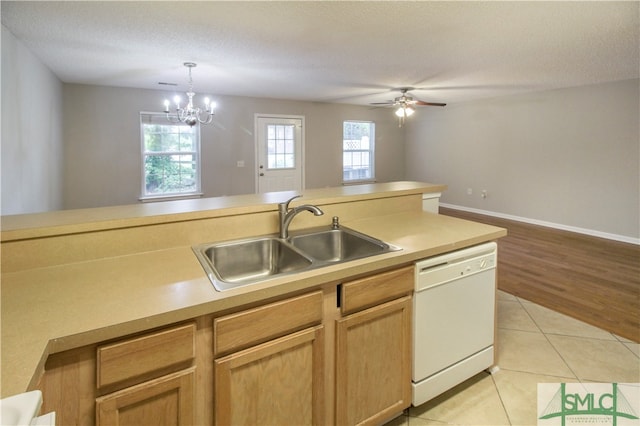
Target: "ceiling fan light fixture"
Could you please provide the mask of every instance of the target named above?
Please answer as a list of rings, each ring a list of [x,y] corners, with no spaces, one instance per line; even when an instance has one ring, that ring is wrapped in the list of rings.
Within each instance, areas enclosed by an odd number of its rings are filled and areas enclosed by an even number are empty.
[[[405,118],[411,116],[415,111],[412,107],[405,105],[400,105],[395,112],[395,115],[399,117],[400,118]]]
[[[412,116],[415,112],[415,106],[436,106],[443,107],[447,105],[444,103],[424,102],[409,95],[408,91],[414,89],[410,87],[405,87],[407,88],[395,89],[394,90],[401,90],[401,96],[394,98],[396,99],[383,102],[375,102],[370,105],[383,105],[395,107],[394,114],[398,117],[399,123],[399,127],[402,127],[406,118]]]
[[[174,116],[170,114],[170,102],[167,100],[164,101],[164,111],[166,114],[168,120],[175,123],[182,122],[192,126],[199,124],[210,124],[212,121],[216,104],[215,102],[211,102],[207,96],[204,100],[204,109],[194,107],[193,100],[195,94],[193,91],[193,83],[191,73],[191,69],[197,66],[197,64],[190,62],[185,62],[183,65],[188,68],[189,78],[189,89],[187,93],[188,99],[187,104],[183,107],[181,104],[181,99],[177,94],[174,98],[175,108]],[[206,114],[205,118],[202,118],[201,114]]]

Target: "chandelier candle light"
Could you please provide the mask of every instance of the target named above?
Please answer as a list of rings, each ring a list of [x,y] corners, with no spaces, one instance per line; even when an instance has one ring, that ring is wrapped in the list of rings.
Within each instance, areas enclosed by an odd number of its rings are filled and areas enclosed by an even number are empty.
[[[197,66],[197,64],[192,62],[185,62],[184,66],[188,68],[189,76],[189,91],[186,93],[188,97],[188,104],[184,107],[180,106],[181,101],[180,97],[176,95],[174,98],[175,106],[175,115],[170,115],[170,104],[169,100],[164,100],[164,111],[166,114],[168,120],[175,123],[182,122],[192,126],[196,125],[197,123],[206,124],[210,124],[212,121],[216,104],[207,97],[204,98],[205,109],[204,111],[199,108],[194,108],[193,102],[193,98],[195,94],[193,91],[193,83],[191,73],[191,69]],[[201,118],[201,113],[206,113],[206,118]]]

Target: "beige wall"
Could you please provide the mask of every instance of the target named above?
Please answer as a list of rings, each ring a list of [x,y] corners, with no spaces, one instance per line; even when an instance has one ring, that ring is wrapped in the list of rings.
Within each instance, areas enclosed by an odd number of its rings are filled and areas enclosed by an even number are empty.
[[[62,208],[62,180],[63,158],[62,127],[62,84],[52,72],[46,67],[17,39],[2,25],[1,58],[1,91],[2,95],[1,114],[1,204],[0,211],[3,215],[57,210]]]
[[[334,104],[220,96],[216,125],[203,128],[202,136],[203,191],[209,196],[251,193],[255,191],[254,113],[305,115],[306,119],[306,184],[309,189],[341,184],[341,122],[347,119],[373,120],[377,123],[376,146],[376,169],[379,182],[406,179],[448,184],[449,188],[443,195],[443,203],[640,239],[639,79],[526,94],[434,108],[423,108],[400,130],[390,109]],[[157,109],[167,93],[157,91],[63,84],[3,26],[2,33],[1,213],[5,215],[65,209],[137,203],[140,192],[140,149],[138,112]],[[484,200],[479,195],[484,188],[490,195]],[[245,161],[245,168],[235,167],[238,160]],[[467,188],[473,188],[473,195],[467,195]]]
[[[640,186],[639,79],[526,94],[448,106],[443,109],[421,110],[406,128],[406,179],[446,183],[449,187],[442,197],[444,203],[639,239],[640,235]],[[480,196],[483,188],[489,192],[485,200]],[[467,195],[467,188],[473,188],[473,195]]]
[[[201,128],[202,171],[202,189],[206,197],[251,193],[255,192],[255,160],[254,117],[256,113],[302,115],[306,123],[305,179],[307,189],[340,185],[342,181],[342,121],[347,120],[373,120],[376,124],[376,179],[381,182],[404,179],[404,133],[397,125],[395,117],[389,109],[326,103],[289,101],[242,97],[222,97],[216,97],[218,108],[213,124]],[[65,162],[64,207],[68,209],[137,203],[140,195],[141,161],[139,111],[160,111],[164,98],[171,94],[161,91],[64,84],[64,136],[66,153]],[[239,160],[245,161],[245,168],[236,167]]]

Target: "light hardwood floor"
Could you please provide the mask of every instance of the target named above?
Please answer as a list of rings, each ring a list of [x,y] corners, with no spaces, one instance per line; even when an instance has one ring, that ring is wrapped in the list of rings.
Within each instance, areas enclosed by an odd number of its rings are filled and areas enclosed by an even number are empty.
[[[636,342],[640,342],[640,246],[514,221],[440,207],[440,214],[476,221],[506,228],[509,234],[499,240],[498,263],[498,288],[506,292],[591,324]]]

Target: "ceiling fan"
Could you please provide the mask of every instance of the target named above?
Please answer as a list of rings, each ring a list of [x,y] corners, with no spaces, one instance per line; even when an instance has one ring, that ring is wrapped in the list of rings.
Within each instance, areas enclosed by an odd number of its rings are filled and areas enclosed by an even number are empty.
[[[393,100],[382,102],[371,103],[371,105],[382,105],[397,106],[395,113],[399,118],[399,126],[402,126],[405,118],[411,116],[415,111],[414,106],[437,106],[442,107],[446,106],[446,103],[442,103],[426,102],[415,98],[409,95],[408,90],[415,90],[411,87],[397,89],[401,91],[401,96],[397,97]]]

